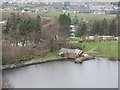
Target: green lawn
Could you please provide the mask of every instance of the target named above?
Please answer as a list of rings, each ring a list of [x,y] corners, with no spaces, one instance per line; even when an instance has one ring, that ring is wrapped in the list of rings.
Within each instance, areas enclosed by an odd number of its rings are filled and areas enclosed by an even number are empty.
[[[101,56],[105,56],[118,58],[118,42],[107,42],[109,43],[105,43],[103,44],[98,46],[98,47],[95,51],[99,53],[96,53],[96,55]]]
[[[84,52],[88,51],[93,48],[95,48],[99,45],[104,43],[106,42],[96,42],[94,43],[73,43],[73,45],[85,45],[85,48],[83,50]]]
[[[85,49],[84,47],[83,51],[86,52],[94,48],[98,48],[94,50],[94,52],[87,53],[90,54],[94,54],[98,56],[105,56],[118,58],[118,42],[116,41],[111,41],[109,42],[102,42],[88,43],[73,43],[76,45],[85,45]],[[119,56],[119,58],[120,58],[120,57]]]
[[[83,40],[83,39],[75,37],[76,38],[72,38],[72,37],[68,39],[71,41],[76,41]]]

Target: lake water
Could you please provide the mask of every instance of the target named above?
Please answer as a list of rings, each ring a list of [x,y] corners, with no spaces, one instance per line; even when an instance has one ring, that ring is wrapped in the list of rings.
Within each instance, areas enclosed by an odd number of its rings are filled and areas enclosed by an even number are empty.
[[[12,69],[3,71],[3,76],[9,79],[11,83],[14,88],[117,88],[118,86],[118,61],[100,60],[89,60],[91,61],[86,61],[81,64],[75,64],[74,62],[66,61],[59,61],[51,62],[40,64],[33,65],[20,68]]]

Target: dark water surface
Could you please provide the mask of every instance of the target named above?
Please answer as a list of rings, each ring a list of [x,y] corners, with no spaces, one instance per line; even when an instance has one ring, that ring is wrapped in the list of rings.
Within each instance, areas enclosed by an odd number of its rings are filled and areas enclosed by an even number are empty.
[[[8,70],[3,71],[3,76],[9,79],[11,83],[14,88],[117,88],[118,86],[118,61],[100,60],[92,60],[90,61],[86,61],[81,64],[74,64],[73,62],[67,61],[61,61],[51,62],[40,64],[28,66],[25,67]]]

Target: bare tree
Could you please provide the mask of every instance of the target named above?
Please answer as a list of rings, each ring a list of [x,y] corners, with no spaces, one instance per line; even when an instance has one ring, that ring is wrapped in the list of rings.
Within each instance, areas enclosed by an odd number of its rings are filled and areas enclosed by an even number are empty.
[[[10,80],[4,77],[2,78],[0,78],[0,81],[3,81],[1,83],[1,87],[0,88],[2,88],[2,90],[7,90],[7,88],[12,88],[12,85],[10,81],[8,81]]]

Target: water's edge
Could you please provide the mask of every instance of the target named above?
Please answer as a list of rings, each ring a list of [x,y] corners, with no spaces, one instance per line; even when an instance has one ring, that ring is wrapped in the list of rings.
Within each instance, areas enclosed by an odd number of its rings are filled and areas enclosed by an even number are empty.
[[[71,59],[71,60],[64,57],[54,57],[52,58],[41,59],[37,60],[27,61],[23,63],[16,64],[4,65],[0,66],[0,70],[3,70],[17,68],[27,66],[37,64],[49,62],[56,61],[65,61],[63,60],[68,61],[74,61],[74,59]],[[111,59],[107,57],[101,56],[95,56],[95,59],[99,59],[100,60],[105,59],[113,61],[120,61],[117,59]]]
[[[0,69],[4,70],[9,69],[17,68],[31,65],[43,63],[55,61],[59,61],[68,60],[66,58],[62,57],[54,57],[52,58],[40,59],[38,60],[26,61],[24,63],[14,64],[4,65],[0,66]]]

